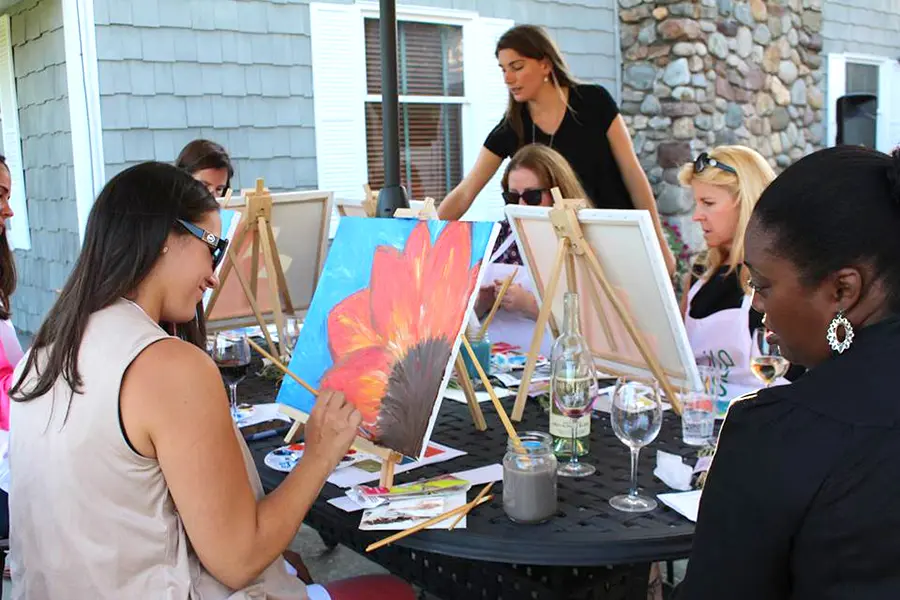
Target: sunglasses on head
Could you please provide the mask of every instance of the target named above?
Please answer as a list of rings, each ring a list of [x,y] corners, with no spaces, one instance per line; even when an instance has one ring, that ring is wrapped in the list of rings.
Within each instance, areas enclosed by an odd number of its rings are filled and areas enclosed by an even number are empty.
[[[192,235],[205,243],[209,248],[212,258],[213,270],[219,265],[224,256],[228,241],[217,236],[210,232],[182,219],[177,219],[177,223],[183,227]]]
[[[694,163],[694,173],[700,174],[708,167],[714,167],[733,174],[737,176],[737,171],[732,167],[713,158],[707,153],[703,151],[697,158]]]
[[[543,193],[549,190],[544,189],[532,189],[520,193],[511,191],[503,192],[502,195],[506,204],[519,204],[521,198],[528,205],[533,206],[537,206],[541,205]]]

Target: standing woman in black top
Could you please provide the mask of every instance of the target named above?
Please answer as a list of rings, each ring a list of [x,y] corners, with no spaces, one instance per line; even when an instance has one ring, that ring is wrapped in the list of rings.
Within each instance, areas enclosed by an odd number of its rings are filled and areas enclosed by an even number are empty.
[[[519,25],[506,32],[498,42],[496,52],[509,93],[509,103],[505,116],[488,136],[472,170],[440,204],[439,215],[442,219],[458,219],[466,212],[478,194],[500,167],[503,160],[515,154],[518,149],[530,143],[543,143],[558,151],[573,167],[594,206],[599,208],[644,209],[650,212],[669,272],[674,272],[675,260],[663,233],[651,187],[635,154],[630,135],[613,99],[602,86],[580,83],[574,78],[557,47],[542,28],[531,25]]]
[[[900,150],[893,157],[860,147],[842,146],[816,152],[791,166],[766,189],[755,208],[745,235],[745,262],[755,294],[754,304],[787,359],[810,370],[791,385],[762,389],[735,402],[727,415],[703,493],[689,567],[678,600],[867,600],[900,598],[900,397]]]

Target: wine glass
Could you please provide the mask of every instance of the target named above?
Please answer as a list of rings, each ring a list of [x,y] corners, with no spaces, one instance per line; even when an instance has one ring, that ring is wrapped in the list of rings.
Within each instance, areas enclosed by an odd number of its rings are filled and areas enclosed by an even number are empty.
[[[775,344],[771,344],[766,337],[767,332],[766,328],[756,328],[753,334],[754,346],[759,354],[752,357],[751,362],[751,369],[755,376],[768,388],[778,378],[786,374],[790,365],[789,361],[781,355],[780,348]]]
[[[577,438],[586,435],[587,431],[578,431],[581,418],[591,413],[595,397],[591,394],[594,383],[593,366],[577,360],[563,360],[554,361],[554,369],[551,378],[551,392],[552,400],[561,413],[572,421],[571,436],[571,450],[569,462],[561,463],[556,470],[559,475],[569,477],[586,477],[597,471],[593,465],[579,461]]]
[[[229,390],[230,402],[232,416],[236,420],[240,419],[237,400],[237,386],[248,374],[251,356],[249,343],[245,337],[234,332],[225,332],[217,334],[213,357]]]
[[[283,346],[288,355],[292,354],[294,348],[299,337],[302,324],[301,321],[296,317],[290,316],[285,318],[284,327],[284,335]]]
[[[649,384],[619,378],[613,396],[610,414],[611,424],[615,435],[631,450],[631,487],[629,493],[611,498],[609,502],[612,507],[623,512],[640,513],[654,510],[658,503],[653,499],[638,495],[637,472],[640,449],[654,440],[660,431],[662,420],[662,410],[658,385],[655,381]]]

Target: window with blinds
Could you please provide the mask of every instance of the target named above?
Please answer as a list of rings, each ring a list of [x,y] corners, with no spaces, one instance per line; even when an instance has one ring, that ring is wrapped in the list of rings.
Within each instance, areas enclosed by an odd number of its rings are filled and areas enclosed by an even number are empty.
[[[421,200],[428,196],[440,201],[462,178],[461,108],[464,98],[462,44],[462,27],[456,26],[400,21],[398,27],[399,126],[401,181],[411,198]],[[365,115],[368,174],[369,185],[378,190],[384,185],[381,91],[381,69],[379,27],[378,19],[366,18],[365,23],[365,37],[367,96]]]

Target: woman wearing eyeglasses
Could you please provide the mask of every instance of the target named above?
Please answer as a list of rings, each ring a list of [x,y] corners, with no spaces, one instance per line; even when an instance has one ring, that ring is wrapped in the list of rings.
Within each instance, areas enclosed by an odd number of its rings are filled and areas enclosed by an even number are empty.
[[[457,219],[462,217],[505,159],[527,144],[540,143],[555,149],[568,161],[587,193],[597,208],[640,209],[649,211],[669,273],[674,273],[676,262],[662,230],[652,189],[635,153],[627,127],[612,96],[602,86],[582,83],[576,80],[556,45],[544,29],[533,25],[519,25],[507,31],[498,41],[495,53],[509,92],[506,114],[486,139],[474,166],[464,180],[440,203],[439,214],[442,219]]]
[[[722,388],[719,392],[721,400],[730,400],[747,392],[759,389],[761,385],[750,370],[753,331],[762,326],[762,315],[752,308],[752,296],[744,266],[744,233],[754,207],[762,193],[776,175],[767,162],[758,152],[743,146],[720,146],[707,153],[700,154],[695,162],[685,165],[679,175],[681,183],[692,188],[695,201],[693,220],[702,227],[707,250],[697,261],[685,280],[682,304],[686,329],[698,365],[716,366],[722,372]],[[783,378],[775,383],[787,383]]]
[[[484,280],[489,283],[481,288],[475,309],[478,316],[482,317],[489,312],[505,279],[515,272],[515,278],[502,298],[500,308],[489,326],[489,336],[492,342],[504,342],[528,351],[539,310],[531,279],[523,262],[508,222],[504,220]],[[550,190],[557,186],[564,198],[583,199],[587,197],[577,177],[568,162],[557,152],[542,144],[531,144],[520,149],[511,159],[502,178],[503,197],[506,204],[513,204],[548,207],[554,205]],[[546,335],[542,347],[542,354],[549,355],[551,340]]]
[[[362,590],[331,592],[288,575],[282,556],[328,477],[349,447],[362,417],[340,394],[323,394],[312,411],[305,432],[306,452],[294,470],[275,491],[265,497],[254,462],[232,419],[219,371],[202,347],[171,336],[159,323],[184,325],[196,319],[195,307],[206,290],[217,285],[213,266],[219,255],[220,206],[202,185],[180,169],[161,163],[143,163],[121,172],[108,182],[91,209],[82,249],[72,273],[16,372],[11,392],[13,429],[11,439],[11,563],[14,598],[164,598],[222,600],[274,600],[372,598],[413,599],[411,588],[393,578],[388,584],[369,582]]]

